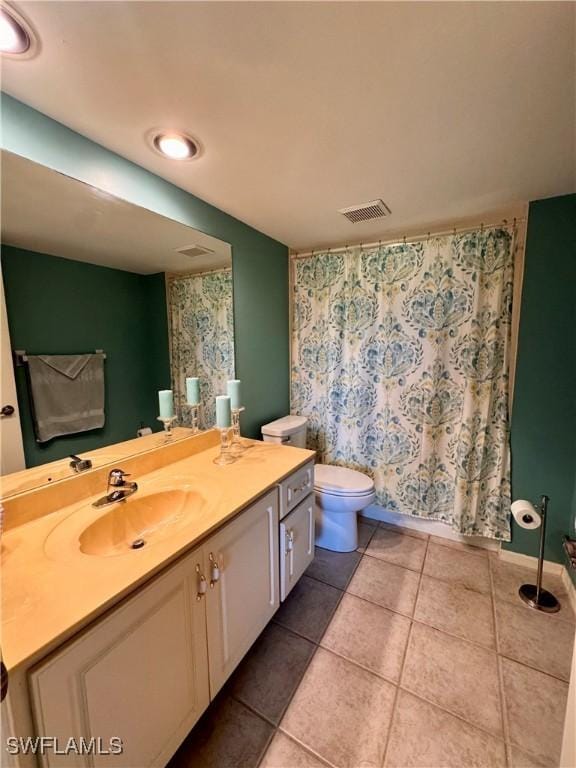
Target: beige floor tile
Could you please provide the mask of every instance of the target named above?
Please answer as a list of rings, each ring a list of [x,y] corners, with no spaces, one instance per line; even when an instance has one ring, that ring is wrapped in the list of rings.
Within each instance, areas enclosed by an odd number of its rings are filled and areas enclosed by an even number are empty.
[[[469,589],[485,593],[491,592],[488,558],[468,551],[463,551],[429,542],[424,567],[424,574],[453,583],[461,584]]]
[[[522,567],[495,559],[491,563],[495,596],[497,600],[517,604],[521,603],[518,592],[520,586],[525,583],[536,583],[536,570]],[[568,595],[560,577],[556,575],[544,574],[543,581],[544,587],[553,592],[560,601],[562,606],[560,612],[551,616],[556,619],[573,622],[576,620],[571,607]]]
[[[389,728],[396,689],[394,685],[319,647],[281,723],[281,729],[338,768],[356,768],[361,765],[375,767],[381,765]]]
[[[429,535],[418,530],[412,528],[404,527],[390,523],[380,522],[380,527],[406,535],[409,535],[426,541],[429,537]]]
[[[400,691],[393,722],[385,764],[386,768],[440,768],[506,768],[505,746],[503,741],[474,727],[426,702],[404,691]]]
[[[491,648],[495,648],[495,636],[491,597],[459,585],[448,583],[423,575],[414,613],[414,618],[436,628]]]
[[[426,551],[427,541],[419,538],[394,531],[388,528],[379,527],[375,532],[366,550],[366,555],[416,571],[421,571]]]
[[[280,731],[277,731],[258,768],[324,768],[328,764],[309,752],[297,743]]]
[[[508,657],[565,680],[569,681],[575,628],[573,624],[557,620],[548,614],[539,613],[522,604],[500,603],[496,604],[496,613],[500,653]]]
[[[322,639],[321,645],[396,683],[399,679],[410,628],[410,619],[349,594],[345,594]]]
[[[420,575],[416,572],[364,555],[346,591],[389,609],[411,616],[413,612],[420,579]]]
[[[540,758],[558,763],[561,748],[568,689],[568,684],[509,659],[502,659],[502,671],[508,731],[511,743]]]
[[[466,551],[486,557],[496,553],[496,550],[491,550],[477,546],[472,545],[465,542],[459,541],[438,536],[430,535],[430,542],[446,547],[463,551]]]
[[[358,544],[357,551],[363,553],[364,553],[377,527],[373,521],[364,520],[360,519],[358,523]]]
[[[413,623],[401,681],[402,687],[442,707],[473,724],[500,736],[502,732],[502,722],[499,689],[499,682],[496,653],[424,625]]]
[[[555,762],[538,758],[523,751],[512,745],[507,745],[508,765],[509,768],[553,768],[557,765]]]

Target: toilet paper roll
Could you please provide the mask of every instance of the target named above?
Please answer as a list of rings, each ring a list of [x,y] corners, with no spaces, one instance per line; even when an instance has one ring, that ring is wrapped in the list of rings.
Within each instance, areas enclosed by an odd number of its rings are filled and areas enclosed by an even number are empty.
[[[538,529],[543,521],[540,514],[531,502],[527,500],[517,500],[511,504],[511,512],[517,524],[524,529]]]

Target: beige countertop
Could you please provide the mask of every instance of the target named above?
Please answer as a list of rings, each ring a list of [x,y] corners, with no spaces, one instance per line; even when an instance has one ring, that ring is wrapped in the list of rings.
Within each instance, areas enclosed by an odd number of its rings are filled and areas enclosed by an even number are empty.
[[[314,457],[313,452],[302,449],[249,440],[253,446],[232,465],[218,466],[212,463],[220,448],[211,447],[145,474],[138,474],[137,466],[131,468],[139,489],[133,498],[169,488],[186,486],[198,492],[204,500],[187,519],[170,534],[139,549],[112,556],[88,555],[80,551],[78,537],[83,530],[112,507],[95,509],[91,503],[105,493],[105,487],[95,494],[5,531],[2,538],[2,655],[8,671],[37,661],[179,556],[194,546],[282,479]],[[42,491],[37,492],[29,497],[31,505]]]

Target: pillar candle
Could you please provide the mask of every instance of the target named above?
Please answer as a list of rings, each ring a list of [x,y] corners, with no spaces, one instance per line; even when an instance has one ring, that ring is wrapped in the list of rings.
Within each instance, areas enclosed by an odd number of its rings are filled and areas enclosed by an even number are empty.
[[[220,429],[228,429],[231,425],[231,400],[229,396],[216,396],[216,426]]]
[[[227,393],[231,400],[231,409],[239,409],[242,407],[241,392],[241,381],[237,379],[227,381]]]
[[[174,415],[174,411],[173,390],[162,390],[158,392],[159,402],[159,414],[161,418],[172,418]]]
[[[194,406],[199,405],[200,401],[200,394],[199,379],[195,377],[186,377],[186,393],[187,403]]]

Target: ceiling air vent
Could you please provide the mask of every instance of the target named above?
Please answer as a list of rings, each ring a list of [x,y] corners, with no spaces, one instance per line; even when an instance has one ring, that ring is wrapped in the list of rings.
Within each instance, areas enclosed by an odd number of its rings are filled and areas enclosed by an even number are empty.
[[[356,223],[389,215],[391,212],[387,205],[382,200],[379,199],[365,203],[341,209],[338,212],[345,216],[351,223]]]
[[[176,249],[176,252],[189,257],[192,258],[209,254],[213,254],[215,251],[211,249],[202,246],[196,245],[189,245]]]

